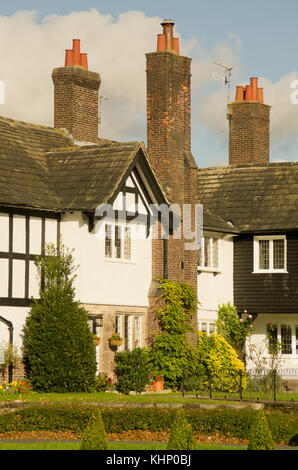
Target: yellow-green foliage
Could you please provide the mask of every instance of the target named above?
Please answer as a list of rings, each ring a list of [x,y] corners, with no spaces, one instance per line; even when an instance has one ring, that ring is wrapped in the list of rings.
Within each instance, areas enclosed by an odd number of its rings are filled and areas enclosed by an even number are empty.
[[[249,441],[248,445],[247,450],[275,450],[275,448],[271,433],[264,411],[260,410],[257,415],[255,420],[250,429]]]
[[[239,387],[240,372],[242,372],[242,388],[246,389],[247,381],[245,375],[245,368],[243,362],[238,358],[237,354],[230,344],[220,335],[215,333],[208,335],[200,331],[198,333],[198,350],[199,360],[205,364],[211,376],[212,384],[212,388],[215,390],[219,390],[228,392],[237,391]]]
[[[80,448],[82,450],[107,450],[108,445],[107,438],[100,411],[94,413],[91,418],[87,427],[84,433],[82,442]]]
[[[170,436],[167,447],[167,450],[196,450],[196,444],[193,435],[192,427],[191,426],[186,419],[183,410],[179,408],[179,409],[175,411],[173,422],[171,427]]]

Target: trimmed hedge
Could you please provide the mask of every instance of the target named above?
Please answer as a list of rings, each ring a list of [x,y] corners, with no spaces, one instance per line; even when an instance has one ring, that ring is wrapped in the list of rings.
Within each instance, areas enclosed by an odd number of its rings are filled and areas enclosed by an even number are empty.
[[[23,409],[6,415],[0,415],[0,433],[15,431],[47,430],[52,431],[72,431],[78,433],[83,433],[95,410],[94,406],[80,405],[43,405]],[[188,421],[191,425],[194,433],[212,435],[217,434],[242,439],[248,439],[250,428],[256,417],[258,411],[221,409],[212,410],[196,409],[184,409]],[[123,431],[135,430],[160,431],[170,429],[175,410],[155,408],[119,408],[115,409],[101,408],[102,419],[107,433],[119,433]],[[292,436],[297,435],[298,427],[297,416],[274,411],[275,412],[266,412],[266,416],[274,442],[278,444],[283,442],[287,444]]]

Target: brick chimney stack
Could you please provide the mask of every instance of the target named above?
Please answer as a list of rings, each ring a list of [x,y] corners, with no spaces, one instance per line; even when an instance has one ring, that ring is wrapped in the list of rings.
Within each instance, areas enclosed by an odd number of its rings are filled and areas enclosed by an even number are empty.
[[[157,36],[157,51],[146,54],[147,66],[147,146],[150,161],[164,189],[171,204],[179,204],[182,217],[181,238],[174,238],[171,234],[167,241],[159,239],[152,239],[152,279],[166,277],[174,281],[187,282],[197,289],[197,272],[198,252],[194,250],[185,250],[185,244],[191,242],[183,237],[186,222],[183,218],[183,205],[191,205],[192,216],[190,229],[194,230],[194,209],[198,199],[198,174],[196,164],[191,154],[191,59],[180,55],[179,46],[179,39],[173,36],[174,21],[168,19],[160,23],[164,31]],[[148,331],[157,330],[154,321],[154,310],[149,309],[148,320]],[[155,299],[153,288],[149,297],[150,305],[154,305]],[[196,345],[196,333],[190,335],[190,342]],[[197,328],[196,315],[193,319],[194,333]],[[167,271],[165,277],[164,266],[166,261]]]
[[[270,111],[271,107],[263,103],[263,89],[258,87],[258,79],[254,77],[250,79],[250,84],[245,87],[241,86],[236,86],[236,91],[235,102],[228,104],[229,134],[229,165],[256,163],[269,164],[270,136]]]
[[[73,48],[65,51],[65,66],[56,68],[52,71],[52,77],[54,85],[54,127],[66,129],[72,136],[75,141],[93,143],[97,143],[98,139],[98,91],[101,81],[99,74],[88,70],[87,54],[80,52],[80,39],[73,39]]]

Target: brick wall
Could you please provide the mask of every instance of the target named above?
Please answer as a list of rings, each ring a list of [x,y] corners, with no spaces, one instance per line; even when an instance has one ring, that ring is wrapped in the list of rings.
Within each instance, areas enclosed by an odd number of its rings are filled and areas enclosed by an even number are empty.
[[[96,143],[98,140],[98,91],[101,80],[99,74],[84,69],[78,66],[68,66],[53,69],[52,77],[54,84],[54,127],[59,128],[65,128],[72,136],[74,140],[86,142],[92,142]]]
[[[265,164],[269,163],[270,137],[270,106],[257,102],[241,101],[243,102],[234,102],[228,105],[229,133],[229,165],[237,164],[260,163]]]

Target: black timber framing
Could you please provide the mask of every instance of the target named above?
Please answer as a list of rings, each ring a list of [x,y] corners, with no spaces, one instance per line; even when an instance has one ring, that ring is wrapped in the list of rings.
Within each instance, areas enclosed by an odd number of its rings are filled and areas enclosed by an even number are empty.
[[[0,207],[0,213],[9,215],[9,243],[8,252],[0,252],[0,259],[8,259],[8,297],[0,297],[0,306],[15,306],[20,307],[31,306],[32,300],[29,296],[29,262],[34,261],[39,254],[30,253],[30,217],[41,218],[41,256],[45,256],[45,218],[57,220],[57,246],[60,233],[60,213],[56,213],[45,211],[41,211],[29,209],[5,207]],[[13,251],[13,233],[14,229],[13,224],[13,215],[20,215],[25,217],[25,253],[18,253]],[[23,260],[25,263],[24,296],[25,297],[19,298],[13,297],[13,260]]]

